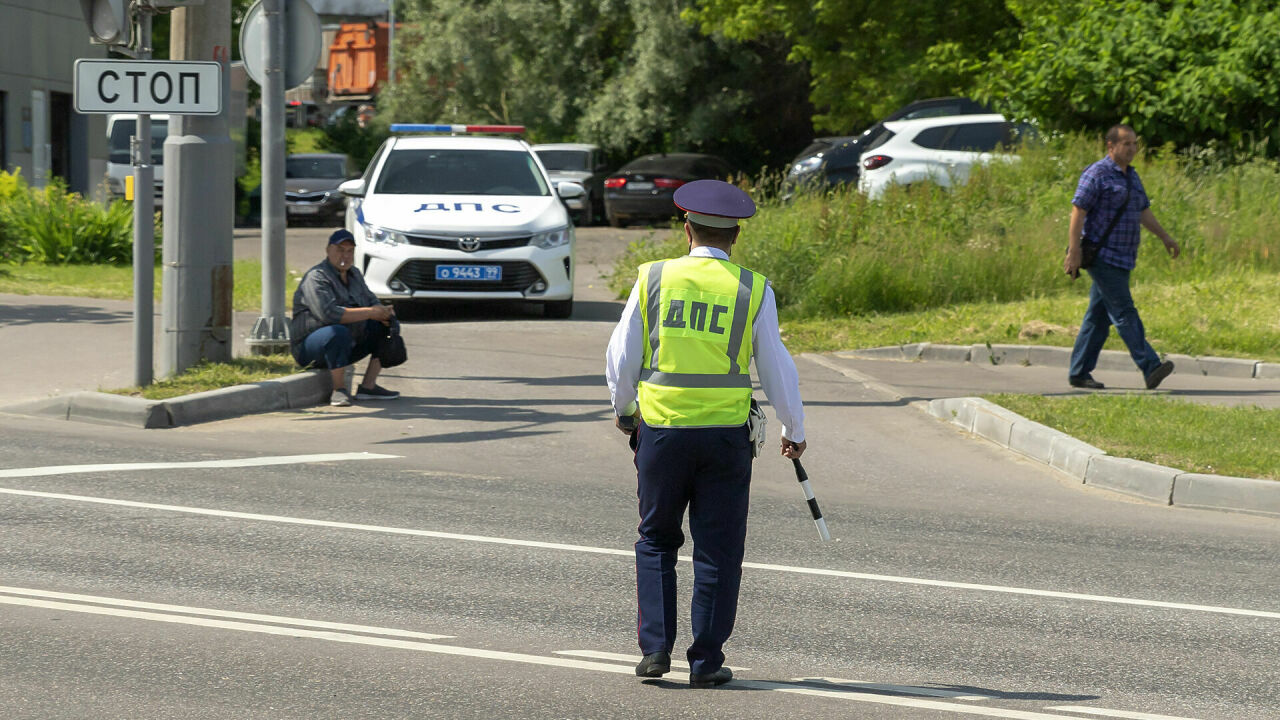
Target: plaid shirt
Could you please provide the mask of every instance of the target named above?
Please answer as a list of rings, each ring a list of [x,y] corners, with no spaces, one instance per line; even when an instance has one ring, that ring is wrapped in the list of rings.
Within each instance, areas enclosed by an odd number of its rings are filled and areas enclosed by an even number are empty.
[[[1089,166],[1081,176],[1072,203],[1086,212],[1082,242],[1094,242],[1102,236],[1118,211],[1122,214],[1099,252],[1099,259],[1118,268],[1129,270],[1135,268],[1140,238],[1142,212],[1151,206],[1135,167],[1129,166],[1128,174],[1131,185],[1127,207],[1120,207],[1126,193],[1126,175],[1108,155]]]

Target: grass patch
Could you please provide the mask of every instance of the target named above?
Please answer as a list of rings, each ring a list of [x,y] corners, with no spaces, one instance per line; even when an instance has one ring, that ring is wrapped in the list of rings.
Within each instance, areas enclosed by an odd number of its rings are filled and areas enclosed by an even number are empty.
[[[178,377],[160,380],[144,388],[134,387],[106,391],[115,394],[138,396],[155,401],[204,391],[287,376],[300,372],[292,357],[286,354],[236,358],[226,363],[201,362]]]
[[[967,345],[984,343],[1071,346],[1087,303],[1087,281],[1078,281],[1078,287],[1065,288],[1055,295],[1014,301],[964,303],[936,309],[896,313],[873,313],[835,318],[784,317],[783,328],[788,347],[792,352],[837,350],[921,342]],[[1132,290],[1150,342],[1158,352],[1243,358],[1280,362],[1280,285],[1272,272],[1240,270],[1201,280],[1182,282],[1159,281],[1135,284]],[[1125,350],[1124,344],[1113,331],[1106,345],[1108,349]]]
[[[55,265],[26,264],[22,265],[0,265],[0,293],[80,297],[126,300],[133,298],[133,270],[131,266],[101,265]],[[233,310],[241,313],[261,310],[261,261],[248,259],[234,261]],[[300,273],[288,270],[285,283],[285,307],[290,309],[293,292],[302,278]],[[158,266],[155,270],[154,298],[158,307],[161,298],[162,268]]]
[[[1052,427],[1104,450],[1114,456],[1132,458],[1192,472],[1280,480],[1280,446],[1273,441],[1280,436],[1280,411],[1254,407],[1231,407],[1211,406],[1145,394],[1097,394],[1075,397],[1047,397],[1027,395],[999,394],[986,396],[988,400],[1039,423]]]

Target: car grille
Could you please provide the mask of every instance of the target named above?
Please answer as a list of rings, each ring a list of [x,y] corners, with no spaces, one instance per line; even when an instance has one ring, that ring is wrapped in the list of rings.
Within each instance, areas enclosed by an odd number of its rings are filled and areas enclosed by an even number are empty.
[[[321,202],[325,199],[326,191],[319,191],[317,192],[300,193],[294,192],[285,192],[286,201],[303,202]]]
[[[413,291],[510,291],[522,292],[542,278],[532,264],[522,261],[467,263],[477,265],[498,265],[502,267],[502,279],[498,281],[442,280],[435,280],[435,269],[438,264],[458,264],[454,262],[429,260],[410,260],[400,268],[395,277]]]
[[[482,250],[489,250],[520,247],[527,246],[531,239],[530,235],[507,237],[474,237],[474,240],[479,242],[479,246],[469,250],[460,246],[461,236],[436,236],[406,234],[404,235],[411,245],[441,249],[462,250],[469,252],[474,252]]]

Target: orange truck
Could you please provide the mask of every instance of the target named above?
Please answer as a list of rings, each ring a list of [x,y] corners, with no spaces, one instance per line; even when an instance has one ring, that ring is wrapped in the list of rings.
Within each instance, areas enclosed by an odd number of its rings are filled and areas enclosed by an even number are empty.
[[[328,51],[328,85],[330,102],[365,100],[374,98],[388,79],[388,23],[382,22],[342,23],[334,36]]]

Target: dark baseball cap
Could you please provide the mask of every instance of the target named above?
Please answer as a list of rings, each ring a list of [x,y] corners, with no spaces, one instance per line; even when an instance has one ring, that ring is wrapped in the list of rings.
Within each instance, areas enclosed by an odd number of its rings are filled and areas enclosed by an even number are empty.
[[[355,242],[354,237],[351,232],[345,229],[338,229],[329,236],[328,243],[329,245],[340,244],[344,242],[351,242],[354,246]]]

